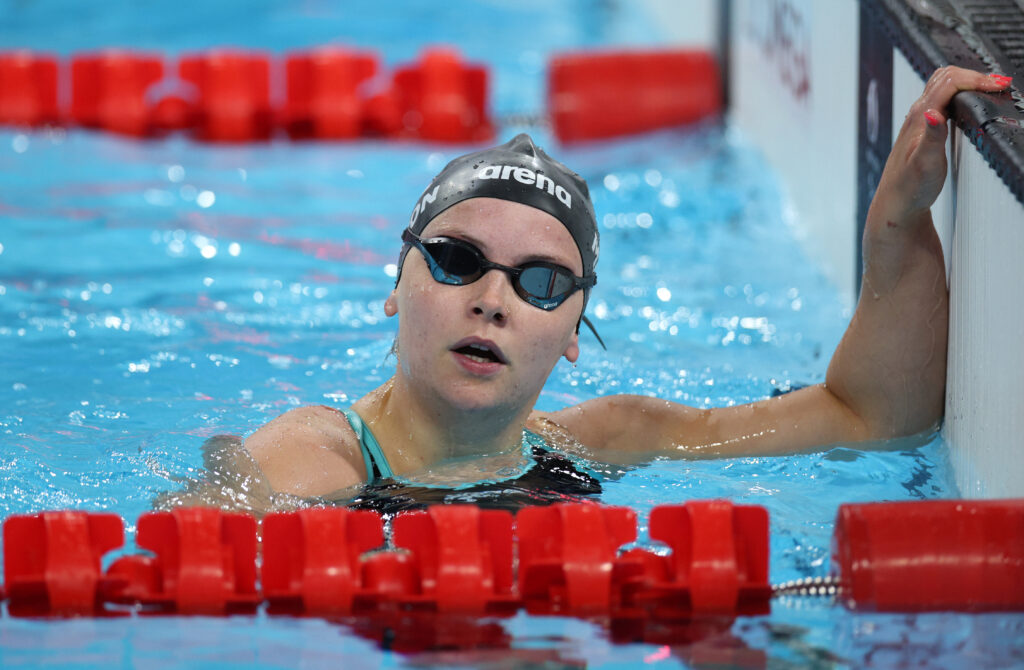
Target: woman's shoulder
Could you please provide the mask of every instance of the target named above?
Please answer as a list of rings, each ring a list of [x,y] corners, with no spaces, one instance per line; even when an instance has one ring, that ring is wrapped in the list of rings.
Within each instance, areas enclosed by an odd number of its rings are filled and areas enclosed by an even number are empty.
[[[535,411],[531,413],[530,424],[539,428],[538,432],[550,431],[561,440],[569,439],[587,446],[591,449],[602,450],[611,437],[641,421],[646,410],[643,404],[646,399],[639,396],[621,395],[609,395],[590,399],[557,411],[547,412]]]
[[[558,452],[578,455],[589,459],[599,455],[601,445],[599,440],[594,441],[590,430],[581,429],[581,416],[585,424],[585,409],[581,415],[578,405],[560,411],[548,412],[535,410],[531,413],[526,426],[527,430],[539,436],[546,447]]]
[[[570,444],[582,445],[574,450],[590,458],[598,458],[606,462],[633,463],[664,453],[669,444],[688,439],[696,423],[708,412],[653,397],[623,394],[593,398],[554,412],[532,412],[530,421],[535,426],[554,425],[559,429],[554,433]]]
[[[344,411],[324,405],[308,405],[289,410],[264,425],[254,435],[266,429],[279,430],[286,430],[293,439],[297,436],[315,436],[332,444],[339,444],[353,441],[358,443],[358,439]]]
[[[343,412],[337,409],[321,405],[293,408],[269,422],[245,439],[244,446],[252,455],[275,491],[302,496],[316,496],[367,481],[358,437]]]

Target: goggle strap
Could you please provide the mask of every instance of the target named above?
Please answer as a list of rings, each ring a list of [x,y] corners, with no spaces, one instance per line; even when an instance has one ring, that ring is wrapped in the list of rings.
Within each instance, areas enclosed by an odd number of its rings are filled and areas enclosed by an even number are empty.
[[[588,327],[597,339],[600,344],[605,351],[607,351],[607,347],[591,322],[585,315],[581,317],[582,322]]]

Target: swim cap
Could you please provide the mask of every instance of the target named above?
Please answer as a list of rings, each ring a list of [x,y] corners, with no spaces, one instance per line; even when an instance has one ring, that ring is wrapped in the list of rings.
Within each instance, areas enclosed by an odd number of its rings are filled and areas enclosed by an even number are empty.
[[[505,144],[455,158],[436,176],[417,202],[407,227],[418,236],[430,221],[447,209],[464,200],[480,197],[489,197],[522,203],[549,213],[561,222],[571,234],[581,254],[584,278],[593,275],[599,252],[599,236],[593,207],[586,182],[578,175],[537,147],[529,135],[522,133]]]

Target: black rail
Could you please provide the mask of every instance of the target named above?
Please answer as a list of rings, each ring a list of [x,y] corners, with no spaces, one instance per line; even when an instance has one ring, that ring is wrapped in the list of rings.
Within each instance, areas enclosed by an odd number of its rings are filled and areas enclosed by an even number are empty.
[[[937,68],[950,64],[1014,77],[1014,82],[1009,91],[998,93],[963,92],[955,97],[952,104],[952,117],[1018,200],[1024,205],[1024,60],[1024,7],[1019,0],[861,0],[862,16],[883,30],[895,48],[899,49],[918,73],[924,78]]]

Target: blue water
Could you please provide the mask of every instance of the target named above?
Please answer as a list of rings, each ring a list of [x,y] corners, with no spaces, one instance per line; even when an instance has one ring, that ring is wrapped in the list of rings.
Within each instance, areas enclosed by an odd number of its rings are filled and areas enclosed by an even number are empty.
[[[115,511],[125,519],[129,531],[154,498],[202,472],[201,442],[218,433],[245,434],[291,407],[314,403],[345,406],[391,376],[394,324],[383,315],[402,227],[416,197],[440,166],[470,147],[376,142],[207,146],[182,137],[142,142],[76,130],[3,131],[0,140],[0,517],[57,508]],[[784,193],[759,156],[734,130],[716,124],[579,147],[559,147],[544,127],[503,124],[500,140],[523,129],[589,180],[602,231],[602,257],[590,314],[609,347],[607,353],[584,331],[579,365],[560,364],[539,399],[546,410],[607,393],[644,393],[703,407],[743,403],[823,379],[828,360],[849,318],[849,309],[794,240],[801,223],[790,218]],[[600,627],[584,621],[523,616],[496,623],[507,642],[489,649],[404,655],[380,650],[347,623],[267,617],[39,621],[0,617],[0,665],[328,667],[374,665],[699,665],[710,660],[742,666],[1007,667],[1020,662],[1021,617],[951,615],[867,616],[822,602],[776,601],[772,616],[741,619],[715,636],[687,645],[612,644]],[[275,52],[336,42],[375,49],[386,65],[411,61],[425,43],[456,42],[467,56],[493,66],[495,117],[535,115],[543,109],[543,66],[551,52],[599,44],[639,44],[663,38],[648,18],[620,2],[520,2],[515,5],[406,2],[406,11],[358,11],[311,1],[176,3],[172,9],[128,3],[0,2],[0,43],[68,54],[109,45],[155,49],[167,54],[231,43]],[[846,447],[791,457],[655,463],[627,471],[611,468],[602,501],[634,507],[643,521],[654,505],[715,496],[768,507],[772,520],[772,582],[827,573],[833,516],[840,502],[956,496],[941,442],[914,450],[870,453]]]

